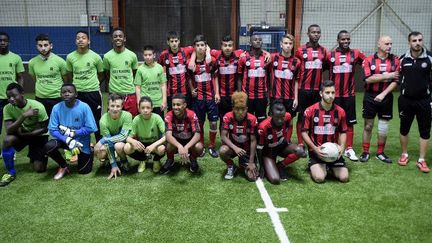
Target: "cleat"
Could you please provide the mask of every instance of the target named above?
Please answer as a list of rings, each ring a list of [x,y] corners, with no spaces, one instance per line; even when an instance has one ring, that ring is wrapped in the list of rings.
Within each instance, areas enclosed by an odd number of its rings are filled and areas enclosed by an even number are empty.
[[[153,164],[153,171],[154,173],[158,173],[159,172],[161,168],[161,164],[160,161],[154,161]]]
[[[381,154],[377,154],[376,157],[379,160],[385,163],[389,163],[388,164],[392,163],[392,161],[388,156],[383,153],[379,153]]]
[[[212,156],[210,157],[217,158],[219,156],[218,152],[214,149],[216,148],[209,148],[208,150],[210,155]]]
[[[8,174],[8,173],[3,175],[0,181],[0,187],[2,187],[6,186],[12,182],[14,179],[15,181],[16,176],[14,175]]]
[[[160,168],[159,173],[160,174],[166,174],[172,169],[174,162],[174,160],[167,159],[164,165]]]
[[[198,173],[199,171],[199,166],[196,160],[190,160],[190,165],[189,170],[193,173]]]
[[[233,165],[233,166],[228,167],[227,169],[227,173],[225,174],[224,179],[229,180],[233,179],[235,173],[237,168],[235,168],[237,167]]]
[[[367,152],[363,152],[360,156],[359,160],[362,162],[367,162],[370,158],[370,154]]]
[[[59,180],[64,177],[66,173],[69,173],[69,171],[67,167],[64,168],[60,167],[59,167],[57,172],[54,177],[54,180]]]
[[[138,167],[138,168],[137,172],[140,173],[144,172],[146,168],[146,163],[143,161],[141,161]]]
[[[285,171],[285,167],[283,166],[278,166],[279,175],[280,179],[280,181],[287,181],[289,178]]]
[[[406,166],[409,161],[409,157],[408,154],[404,153],[402,153],[398,161],[398,164],[401,166]]]
[[[425,173],[429,173],[430,171],[430,169],[429,169],[425,160],[421,160],[417,162],[417,166],[419,170]]]
[[[357,161],[359,160],[357,156],[356,155],[355,151],[351,148],[347,149],[346,149],[344,153],[344,156],[351,160],[352,161]]]

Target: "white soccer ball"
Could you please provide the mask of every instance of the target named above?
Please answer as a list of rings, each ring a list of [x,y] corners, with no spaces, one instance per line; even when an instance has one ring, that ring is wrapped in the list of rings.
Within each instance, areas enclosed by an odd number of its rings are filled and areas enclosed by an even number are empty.
[[[326,155],[322,157],[322,160],[329,163],[334,162],[339,158],[339,151],[337,143],[327,142],[323,144],[320,147],[321,152],[325,154]]]

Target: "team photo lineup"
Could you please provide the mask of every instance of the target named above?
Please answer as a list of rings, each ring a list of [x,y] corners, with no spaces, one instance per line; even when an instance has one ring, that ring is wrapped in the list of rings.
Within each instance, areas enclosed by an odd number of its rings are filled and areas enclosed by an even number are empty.
[[[234,39],[229,35],[222,38],[219,47],[209,47],[204,35],[197,34],[192,43],[180,44],[180,35],[174,31],[167,32],[167,50],[156,50],[151,44],[142,47],[143,64],[139,64],[137,55],[126,47],[126,32],[119,28],[113,29],[111,36],[113,48],[102,57],[90,49],[90,39],[87,31],[78,31],[75,37],[76,49],[67,55],[66,60],[55,54],[50,36],[42,33],[34,37],[39,54],[30,60],[27,71],[35,82],[35,99],[27,98],[24,93],[24,68],[21,58],[14,53],[8,33],[0,31],[0,104],[4,137],[0,150],[6,172],[1,178],[0,186],[7,186],[18,177],[14,162],[16,154],[28,146],[27,156],[35,172],[46,172],[49,158],[59,165],[53,180],[59,180],[71,173],[87,174],[92,172],[95,158],[100,161],[100,166],[110,168],[108,179],[114,179],[132,170],[131,160],[139,161],[137,172],[142,173],[148,168],[160,175],[169,174],[175,166],[185,168],[193,174],[201,174],[200,158],[207,155],[227,166],[223,179],[230,180],[240,173],[250,182],[265,177],[271,184],[278,184],[291,178],[286,167],[302,158],[307,158],[310,177],[315,183],[324,183],[329,174],[341,182],[349,182],[348,160],[363,163],[374,157],[384,163],[406,166],[411,159],[421,173],[430,172],[426,159],[432,119],[431,86],[432,54],[423,46],[423,33],[412,31],[407,37],[407,52],[400,56],[392,53],[392,37],[384,35],[378,38],[374,55],[365,56],[361,50],[350,48],[351,38],[349,31],[342,30],[335,36],[337,47],[331,50],[320,45],[321,27],[314,23],[307,28],[308,42],[294,50],[294,36],[286,33],[280,40],[281,52],[271,53],[263,49],[263,38],[257,34],[250,35],[250,51],[235,50]],[[385,154],[385,147],[395,101],[398,108],[400,154]],[[408,135],[415,117],[417,121],[419,137],[418,154],[408,154]],[[356,82],[364,84],[362,124],[357,123],[355,93]],[[104,105],[100,84],[105,81],[109,87],[108,102]],[[354,151],[354,137],[361,138],[361,151]],[[371,140],[377,116],[377,142]],[[357,66],[364,72],[364,79],[360,80],[355,72]],[[394,102],[392,91],[398,88],[401,93]],[[354,134],[354,126],[362,127],[362,134]],[[322,74],[328,70],[328,79]],[[294,131],[297,139],[291,139]]]

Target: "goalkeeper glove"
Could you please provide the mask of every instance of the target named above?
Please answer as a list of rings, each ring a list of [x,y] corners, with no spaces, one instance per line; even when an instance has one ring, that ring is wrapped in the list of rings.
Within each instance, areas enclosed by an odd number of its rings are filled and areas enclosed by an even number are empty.
[[[71,149],[71,151],[75,148],[79,148],[83,147],[83,144],[72,138],[71,137],[67,137],[66,139],[66,143],[70,151]]]
[[[65,136],[73,138],[76,134],[75,135],[75,130],[72,129],[68,127],[61,125],[59,125],[59,128],[62,134]]]

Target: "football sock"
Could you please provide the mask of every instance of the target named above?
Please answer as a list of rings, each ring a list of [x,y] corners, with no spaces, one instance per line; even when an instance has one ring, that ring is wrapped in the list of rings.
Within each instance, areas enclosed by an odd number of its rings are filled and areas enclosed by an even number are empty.
[[[364,143],[364,141],[362,145],[363,151],[364,152],[369,153],[370,143]]]
[[[209,148],[215,148],[215,142],[216,138],[217,130],[209,130]]]
[[[299,156],[294,153],[290,154],[282,161],[283,166],[285,167],[299,159]]]
[[[15,151],[13,147],[9,147],[7,148],[3,148],[2,151],[3,158],[5,166],[7,170],[10,175],[16,175],[16,171],[14,167],[14,157]]]
[[[348,126],[347,133],[347,149],[348,149],[352,148],[353,144],[354,131],[353,126],[349,125],[351,126]]]
[[[378,143],[377,155],[378,154],[380,154],[384,152],[385,143]]]

